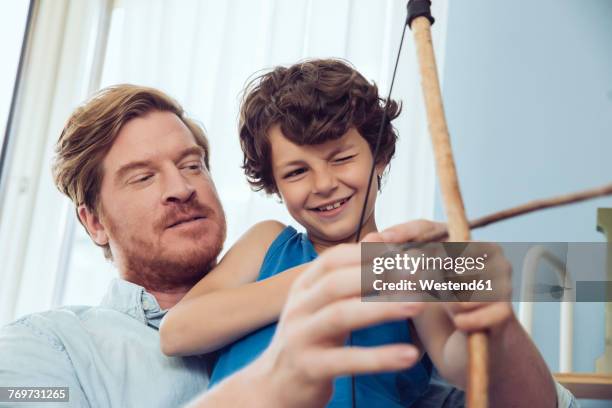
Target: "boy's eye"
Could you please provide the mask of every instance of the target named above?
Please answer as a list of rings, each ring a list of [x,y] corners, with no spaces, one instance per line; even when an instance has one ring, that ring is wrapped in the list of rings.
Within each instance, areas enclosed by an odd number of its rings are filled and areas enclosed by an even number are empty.
[[[304,168],[300,168],[293,170],[283,176],[284,179],[295,177],[305,172],[307,170]]]
[[[333,160],[336,163],[340,163],[345,162],[355,157],[357,155],[348,155],[350,156],[345,156],[337,158]]]

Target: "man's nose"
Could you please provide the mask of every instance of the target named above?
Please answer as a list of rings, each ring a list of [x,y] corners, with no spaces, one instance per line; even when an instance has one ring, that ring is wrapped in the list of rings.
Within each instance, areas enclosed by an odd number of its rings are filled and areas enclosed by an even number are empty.
[[[165,186],[163,196],[164,203],[183,203],[188,201],[195,195],[195,189],[186,177],[181,173],[179,169],[174,169],[166,174],[165,181]]]
[[[325,170],[313,171],[314,175],[314,182],[313,189],[315,193],[323,195],[327,195],[334,191],[338,186],[338,181],[336,176],[333,171],[326,169]]]

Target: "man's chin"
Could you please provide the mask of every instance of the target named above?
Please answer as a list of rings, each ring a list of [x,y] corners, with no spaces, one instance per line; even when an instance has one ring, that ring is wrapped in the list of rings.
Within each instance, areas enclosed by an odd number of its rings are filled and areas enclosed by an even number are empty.
[[[201,236],[196,239],[190,238],[182,239],[164,240],[169,242],[162,242],[161,249],[158,256],[177,263],[198,264],[209,264],[217,258],[221,251],[223,242],[219,237],[214,237],[210,234]]]
[[[148,289],[164,290],[179,288],[191,287],[206,275],[216,264],[217,258],[221,251],[225,236],[225,229],[223,224],[194,236],[190,233],[184,234],[162,234],[159,241],[152,245],[136,238],[132,238],[126,251],[121,254],[122,272],[131,277],[131,281],[137,282]]]
[[[126,257],[127,265],[122,271],[128,279],[150,290],[164,291],[179,288],[190,288],[205,276],[210,270],[216,266],[216,261],[221,249],[220,246],[185,248],[174,251],[160,251],[156,254],[150,253],[148,257],[139,256],[133,253]]]
[[[167,264],[174,265],[177,270],[183,270],[187,275],[187,271],[193,271],[192,274],[202,277],[207,274],[210,270],[216,266],[218,256],[222,248],[201,247],[189,249],[183,248],[182,250],[171,253],[164,254],[163,258],[165,258]],[[171,270],[167,272],[174,274]]]

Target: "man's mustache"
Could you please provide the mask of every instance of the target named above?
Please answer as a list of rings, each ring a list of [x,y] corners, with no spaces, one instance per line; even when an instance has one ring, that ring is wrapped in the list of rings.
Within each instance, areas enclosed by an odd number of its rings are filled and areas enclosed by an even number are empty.
[[[207,205],[203,204],[196,200],[192,200],[188,202],[179,204],[174,204],[166,209],[164,213],[156,224],[156,227],[162,230],[173,226],[182,222],[200,218],[208,218],[215,214],[214,213],[213,209]]]

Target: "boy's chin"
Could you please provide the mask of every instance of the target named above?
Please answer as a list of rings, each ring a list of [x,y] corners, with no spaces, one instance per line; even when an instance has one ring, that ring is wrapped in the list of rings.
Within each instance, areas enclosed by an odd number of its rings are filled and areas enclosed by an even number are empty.
[[[322,239],[329,242],[336,243],[345,243],[354,241],[355,229],[343,228],[341,229],[337,228],[335,229],[332,228],[328,229],[324,229],[317,231],[317,235]]]

